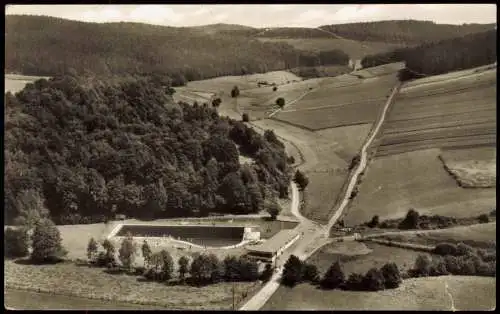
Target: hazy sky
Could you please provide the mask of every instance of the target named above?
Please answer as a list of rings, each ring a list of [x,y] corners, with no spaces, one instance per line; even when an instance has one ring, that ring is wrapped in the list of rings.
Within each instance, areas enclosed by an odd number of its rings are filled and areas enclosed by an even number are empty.
[[[203,5],[198,5],[11,5],[6,7],[6,14],[20,14],[45,15],[91,22],[107,22],[130,21],[162,25],[181,26],[188,26],[221,23],[238,24],[259,27],[299,26],[310,27],[316,27],[321,25],[354,22],[405,19],[430,20],[439,23],[459,24],[466,23],[496,23],[496,4],[389,4],[359,5],[254,5]]]

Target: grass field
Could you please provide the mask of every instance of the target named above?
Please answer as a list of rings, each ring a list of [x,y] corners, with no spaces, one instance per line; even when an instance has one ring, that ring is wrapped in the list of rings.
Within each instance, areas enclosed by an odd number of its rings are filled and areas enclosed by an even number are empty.
[[[193,91],[215,92],[219,93],[221,91],[230,95],[232,88],[236,85],[242,90],[256,88],[259,81],[265,81],[271,84],[281,85],[294,81],[301,81],[302,79],[292,73],[285,71],[274,71],[272,72],[238,76],[228,76],[220,77],[204,80],[188,82],[185,89]]]
[[[444,164],[447,170],[457,181],[462,187],[496,187],[496,147],[477,147],[479,148],[459,149],[455,149],[445,150],[441,153],[440,158]]]
[[[452,296],[455,308],[459,310],[492,310],[496,308],[496,278],[483,277],[455,276],[442,276],[440,277],[414,278],[405,280],[401,286],[397,289],[374,292],[362,292],[334,290],[330,291],[323,291],[307,284],[301,284],[292,289],[281,286],[261,310],[450,310],[452,302],[450,297],[445,288],[445,283],[449,287],[448,291]]]
[[[396,263],[401,271],[412,268],[418,255],[422,254],[429,255],[428,253],[395,247],[391,247],[374,243],[350,241],[348,242],[333,242],[323,247],[314,253],[307,261],[317,266],[321,274],[324,274],[327,270],[335,261],[340,260],[344,272],[346,276],[354,272],[365,274],[370,269],[374,267],[381,268],[385,263],[390,262]]]
[[[346,211],[344,220],[347,225],[356,225],[368,221],[375,215],[379,215],[381,220],[404,217],[410,208],[414,208],[421,214],[436,214],[453,217],[469,217],[489,212],[496,207],[496,190],[491,188],[485,189],[466,189],[459,187],[455,180],[448,174],[439,158],[440,149],[429,149],[375,158],[368,167],[359,188],[359,193]]]
[[[343,75],[323,81],[318,89],[310,93],[299,101],[280,112],[272,118],[314,131],[328,128],[373,122],[397,81],[394,69],[388,69],[394,74],[360,79],[352,75]]]
[[[38,292],[46,292],[61,295],[91,298],[114,302],[127,302],[160,306],[166,309],[190,309],[197,310],[210,309],[215,310],[230,309],[232,305],[232,283],[222,283],[199,288],[186,285],[169,286],[163,283],[142,281],[139,277],[127,275],[114,275],[106,273],[101,269],[84,266],[77,266],[71,263],[66,263],[54,265],[20,265],[10,261],[5,261],[5,288],[28,290]],[[252,293],[260,285],[257,283],[235,283],[240,299],[242,292]]]
[[[379,156],[435,147],[454,147],[483,145],[496,146],[496,69],[473,73],[468,72],[445,76],[440,80],[436,78],[423,82],[411,83],[402,88],[389,112],[379,140],[380,145],[377,152]]]
[[[305,216],[319,222],[325,222],[331,214],[332,208],[335,202],[348,174],[347,167],[354,156],[358,153],[360,148],[371,128],[371,124],[363,124],[345,127],[327,129],[315,132],[311,132],[273,119],[264,119],[253,123],[265,129],[273,129],[279,134],[296,144],[304,156],[306,163],[299,168],[307,174],[310,181],[305,194],[306,205],[301,213]]]
[[[287,43],[296,48],[296,49],[316,52],[321,51],[327,51],[336,49],[340,49],[349,55],[351,59],[362,59],[365,55],[374,54],[391,50],[401,47],[401,45],[389,43],[377,42],[361,42],[347,39],[325,38],[271,38],[261,37],[257,39],[266,42],[282,42]]]
[[[478,224],[467,226],[460,226],[451,228],[435,230],[424,233],[416,234],[406,234],[382,236],[383,240],[384,239],[400,242],[406,242],[427,245],[434,245],[445,242],[450,243],[455,243],[462,242],[471,246],[481,248],[496,248],[496,222],[490,222],[492,223]]]
[[[14,308],[20,310],[105,310],[160,310],[166,308],[159,306],[134,304],[130,303],[106,301],[100,300],[45,293],[41,293],[30,291],[11,289],[5,289],[4,294],[4,302],[5,306]]]

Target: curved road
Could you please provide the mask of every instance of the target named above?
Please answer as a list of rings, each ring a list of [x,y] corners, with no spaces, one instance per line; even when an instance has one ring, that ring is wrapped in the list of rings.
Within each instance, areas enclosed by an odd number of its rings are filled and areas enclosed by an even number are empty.
[[[298,231],[302,233],[302,237],[296,242],[293,252],[285,253],[279,258],[277,271],[270,280],[256,295],[240,308],[240,310],[259,310],[279,287],[283,269],[283,264],[287,256],[293,254],[304,260],[324,245],[330,242],[328,239],[331,227],[335,224],[345,209],[349,201],[349,198],[357,182],[359,175],[366,167],[368,159],[367,154],[367,149],[372,143],[379,131],[381,126],[385,119],[389,107],[395,95],[401,86],[399,81],[392,91],[390,96],[387,100],[381,113],[370,135],[363,146],[360,154],[361,158],[359,163],[349,182],[342,201],[326,226],[319,226],[301,215],[298,208],[298,192],[296,184],[292,184],[292,211],[300,221],[300,225],[296,227]]]

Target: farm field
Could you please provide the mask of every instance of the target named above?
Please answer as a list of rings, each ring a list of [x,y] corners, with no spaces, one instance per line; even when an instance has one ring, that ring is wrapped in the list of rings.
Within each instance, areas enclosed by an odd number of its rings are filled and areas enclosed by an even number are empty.
[[[361,42],[353,40],[333,38],[333,34],[331,38],[274,38],[258,37],[258,40],[265,42],[280,42],[287,43],[299,50],[314,51],[327,51],[337,49],[341,49],[351,57],[351,59],[362,59],[364,56],[392,50],[396,48],[402,47],[401,45],[389,43],[377,42]]]
[[[200,105],[207,103],[211,106],[211,101],[210,101],[213,94],[211,93],[206,93],[186,90],[186,89],[182,87],[178,87],[174,89],[177,91],[173,94],[173,98],[175,102],[183,101],[191,104],[195,102],[196,102]]]
[[[371,123],[376,119],[381,107],[385,104],[386,100],[397,81],[396,74],[391,75],[386,75],[364,79],[359,79],[352,75],[344,75],[326,80],[322,82],[321,87],[312,92],[296,103],[280,112],[272,118],[314,131],[329,128],[366,123]]]
[[[311,132],[273,119],[266,119],[252,122],[260,127],[266,129],[274,129],[276,133],[295,143],[304,156],[306,163],[300,166],[301,171],[305,172],[309,178],[309,184],[304,194],[306,205],[302,210],[303,216],[318,222],[324,222],[332,214],[331,210],[337,199],[339,193],[342,188],[348,173],[347,169],[352,159],[358,152],[371,128],[371,124],[364,124],[327,129],[315,132]]]
[[[492,310],[496,308],[496,278],[469,276],[441,276],[439,277],[415,278],[404,280],[401,286],[397,289],[371,292],[343,291],[339,290],[327,291],[320,290],[308,284],[301,284],[292,289],[281,286],[278,289],[261,310],[387,310],[451,310],[451,300],[445,288],[445,284],[449,286],[448,290],[453,297],[454,305],[457,310]]]
[[[451,228],[434,230],[428,232],[416,234],[406,234],[381,236],[381,238],[399,242],[406,242],[427,245],[434,245],[445,242],[450,243],[457,243],[462,242],[471,246],[481,248],[496,248],[496,221],[490,223],[470,225],[471,226],[460,226]]]
[[[392,262],[396,263],[401,271],[412,268],[418,255],[431,255],[431,254],[419,251],[394,247],[368,242],[347,241],[345,242],[333,242],[324,246],[309,257],[308,262],[312,263],[317,266],[320,273],[324,274],[334,261],[340,260],[344,272],[346,276],[354,272],[364,274],[370,269],[374,267],[381,268],[386,262]]]
[[[433,215],[435,214],[460,218],[470,217],[489,212],[496,207],[496,190],[491,188],[485,189],[465,189],[460,187],[444,168],[439,158],[441,151],[437,149],[429,149],[375,158],[368,167],[359,188],[359,193],[346,211],[344,222],[349,226],[361,224],[371,219],[376,214],[383,220],[404,217],[409,209],[413,208],[421,214]]]
[[[86,266],[79,266],[69,263],[50,265],[21,265],[11,261],[5,261],[5,288],[54,293],[60,295],[91,298],[114,302],[131,302],[161,306],[165,309],[189,309],[196,310],[211,309],[215,310],[230,309],[232,305],[232,283],[221,283],[198,288],[187,285],[179,285],[169,286],[163,283],[142,281],[138,276],[109,274],[98,268],[90,268]],[[259,287],[259,283],[235,283],[238,293],[246,292],[250,294]]]
[[[379,139],[380,144],[377,151],[378,156],[400,153],[415,150],[438,147],[453,147],[487,145],[496,147],[496,69],[466,75],[462,74],[439,81],[434,80],[421,83],[414,83],[402,88],[389,112]]]
[[[479,148],[459,149],[455,149],[445,150],[441,153],[440,157],[446,168],[462,187],[473,187],[492,188],[496,187],[496,147],[477,147]]]

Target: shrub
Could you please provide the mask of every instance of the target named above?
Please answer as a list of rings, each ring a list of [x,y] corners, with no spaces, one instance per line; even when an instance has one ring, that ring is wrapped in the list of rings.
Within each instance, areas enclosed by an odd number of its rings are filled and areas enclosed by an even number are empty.
[[[127,269],[131,269],[135,259],[136,248],[135,244],[131,235],[128,235],[122,242],[119,251],[119,258],[123,266]]]
[[[410,209],[407,214],[404,220],[399,224],[398,228],[401,229],[416,229],[418,228],[419,218],[419,213],[413,209]]]
[[[236,86],[235,85],[231,91],[231,97],[234,98],[239,96],[240,92],[238,87]]]
[[[141,248],[142,254],[144,260],[144,264],[146,267],[149,263],[152,253],[151,249],[149,245],[145,239]]]
[[[437,276],[448,275],[449,273],[446,267],[446,264],[443,257],[434,257],[432,260],[431,266],[429,271],[429,275],[432,276]]]
[[[63,247],[60,232],[52,221],[48,219],[44,219],[37,223],[33,233],[32,242],[33,249],[31,255],[32,260],[37,263],[52,263],[61,261],[68,252]]]
[[[239,260],[238,262],[239,274],[240,280],[247,281],[254,281],[258,280],[259,276],[258,264],[255,260],[251,260],[242,256]]]
[[[169,252],[165,250],[161,250],[159,253],[161,262],[161,280],[165,281],[169,280],[173,277],[174,263],[172,257]]]
[[[447,255],[456,255],[457,253],[457,248],[454,244],[448,243],[440,243],[434,248],[433,253],[444,256]]]
[[[4,235],[4,256],[10,258],[17,258],[27,256],[29,252],[28,247],[28,237],[27,230],[24,228],[15,229],[10,227],[5,230]]]
[[[293,156],[289,156],[287,159],[288,164],[294,164],[295,162],[295,158]]]
[[[189,269],[189,259],[185,256],[181,256],[178,261],[179,267],[179,276],[181,280],[184,280],[186,274],[188,273]]]
[[[491,211],[490,214],[491,216],[496,217],[496,209],[495,209]]]
[[[105,252],[99,252],[96,259],[95,264],[98,267],[107,267],[109,263],[110,264],[114,266],[112,267],[116,267],[117,265],[114,255],[110,255]]]
[[[458,258],[454,256],[450,255],[448,255],[444,257],[444,262],[446,266],[447,271],[451,273],[452,274],[458,274],[460,269],[460,267],[458,263]]]
[[[267,263],[265,266],[265,268],[260,277],[260,281],[261,280],[265,282],[269,281],[272,276],[273,272],[273,269],[270,263]]]
[[[357,291],[362,291],[363,289],[363,275],[358,273],[351,273],[348,278],[344,285],[344,289],[346,290]]]
[[[93,262],[95,260],[98,250],[98,244],[93,237],[91,238],[90,239],[87,248],[87,255],[89,262]]]
[[[378,226],[379,224],[379,217],[380,216],[376,215],[372,217],[371,221],[367,223],[367,226],[371,228],[374,228]]]
[[[224,276],[225,280],[231,282],[239,279],[240,275],[239,263],[238,259],[234,256],[226,256],[226,257],[223,262],[224,266]]]
[[[345,277],[339,261],[336,261],[336,262],[332,264],[325,274],[323,278],[320,283],[322,288],[327,289],[334,289],[339,287],[344,283],[345,279]]]
[[[277,91],[277,87],[275,85],[272,90],[275,91]]]
[[[284,108],[285,104],[285,99],[281,97],[277,99],[276,100],[276,106],[277,104],[280,108]]]
[[[243,113],[242,116],[242,121],[245,122],[249,122],[249,117],[248,113]]]
[[[472,247],[461,242],[457,244],[457,248],[456,255],[459,256],[470,256],[475,255],[474,249]]]
[[[303,269],[304,266],[302,261],[295,255],[291,255],[285,264],[282,277],[282,283],[286,286],[292,287],[301,282],[302,281]]]
[[[370,291],[376,291],[383,290],[385,286],[384,283],[384,277],[382,273],[379,269],[373,268],[366,273],[366,274],[363,278],[362,284],[363,288],[363,290]]]
[[[305,264],[304,267],[303,280],[307,281],[311,283],[318,283],[320,279],[318,270],[316,266],[312,264]]]
[[[487,214],[483,214],[479,216],[478,217],[478,221],[481,223],[487,223],[489,222],[489,218]]]
[[[420,254],[417,258],[413,269],[414,270],[414,274],[420,277],[424,277],[429,275],[432,262],[431,258],[429,256]]]
[[[294,181],[298,186],[300,190],[304,190],[307,186],[309,182],[309,179],[306,177],[304,173],[299,170],[297,170],[294,176]]]
[[[384,278],[384,284],[385,288],[396,288],[400,285],[402,281],[400,272],[397,265],[394,263],[386,263],[381,269],[382,274]]]

